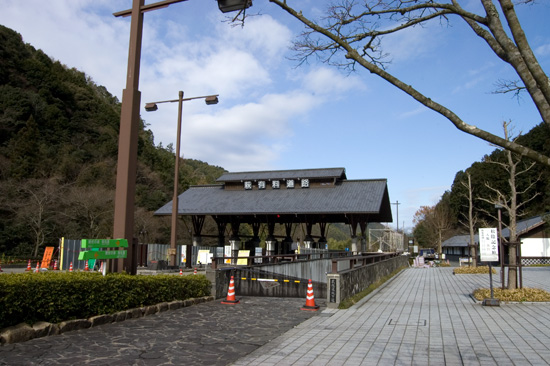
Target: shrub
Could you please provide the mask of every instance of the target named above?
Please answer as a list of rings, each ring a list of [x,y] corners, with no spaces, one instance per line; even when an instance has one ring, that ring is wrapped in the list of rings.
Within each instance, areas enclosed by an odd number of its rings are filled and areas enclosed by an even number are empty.
[[[60,272],[8,274],[0,276],[0,328],[18,324],[24,322],[32,324],[38,321],[57,323],[65,320],[87,318],[96,315],[114,313],[119,311],[171,301],[206,296],[210,294],[211,285],[204,275],[190,276],[159,275],[155,276],[132,276],[125,274],[114,273],[103,276],[97,273],[79,272],[70,273]]]
[[[489,274],[489,267],[487,266],[479,266],[475,267],[459,267],[454,269],[453,272],[455,274]],[[496,275],[496,270],[492,267],[492,273]]]
[[[529,288],[524,288],[511,290],[498,288],[493,288],[493,296],[498,299],[502,301],[511,302],[546,302],[550,301],[550,294],[546,291],[541,289]],[[477,289],[473,292],[473,296],[480,301],[487,298],[490,298],[490,289],[483,288],[481,289]]]

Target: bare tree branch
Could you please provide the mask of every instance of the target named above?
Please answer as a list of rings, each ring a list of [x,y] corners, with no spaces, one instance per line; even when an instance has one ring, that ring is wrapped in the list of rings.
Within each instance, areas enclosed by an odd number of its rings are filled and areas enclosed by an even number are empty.
[[[459,130],[550,167],[550,158],[530,148],[513,141],[509,141],[466,122],[450,109],[440,104],[387,71],[387,54],[382,51],[380,36],[400,32],[411,27],[420,26],[436,19],[447,22],[450,16],[454,16],[468,24],[476,36],[484,40],[497,56],[514,68],[523,85],[517,85],[525,88],[545,123],[550,127],[550,82],[531,50],[515,14],[514,7],[510,0],[498,0],[504,14],[507,24],[502,23],[498,10],[492,0],[480,0],[486,14],[480,15],[469,12],[460,7],[458,0],[450,0],[438,3],[431,0],[368,0],[361,2],[353,0],[342,0],[328,9],[325,17],[321,19],[324,24],[311,20],[289,5],[290,1],[269,0],[305,25],[307,29],[294,46],[300,63],[306,62],[308,58],[314,55],[324,62],[351,70],[359,65],[409,95],[421,104],[445,117]],[[508,36],[509,32],[513,35],[513,40]]]

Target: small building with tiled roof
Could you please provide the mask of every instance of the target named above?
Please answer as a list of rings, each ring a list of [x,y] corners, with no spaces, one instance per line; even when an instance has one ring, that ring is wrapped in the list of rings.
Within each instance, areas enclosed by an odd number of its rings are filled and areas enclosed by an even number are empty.
[[[268,230],[266,245],[266,251],[284,255],[288,250],[291,230],[293,224],[305,224],[307,234],[303,244],[314,248],[325,242],[325,231],[327,223],[342,223],[350,225],[353,240],[356,235],[358,226],[365,233],[367,222],[392,222],[391,208],[386,179],[348,180],[344,168],[327,168],[321,169],[281,170],[225,173],[217,179],[217,184],[192,186],[178,197],[178,215],[192,217],[194,238],[200,238],[205,216],[211,216],[217,224],[220,246],[225,239],[224,235],[227,224],[231,226],[232,235],[228,241],[235,251],[240,248],[239,227],[242,223],[251,225],[255,241],[259,242],[258,236],[260,225],[266,225]],[[277,224],[285,226],[287,236],[281,244],[273,237],[274,229]],[[156,211],[155,215],[172,215],[172,201]],[[311,238],[312,225],[319,225],[321,237],[317,243]]]
[[[550,226],[548,220],[550,214],[546,214],[537,216],[517,222],[517,228],[516,229],[518,240],[522,242],[521,248],[522,264],[543,263],[550,262]],[[470,256],[470,249],[469,245],[470,239],[470,235],[457,235],[445,240],[442,244],[442,249],[444,254],[451,259],[455,259],[459,257],[466,257]],[[510,232],[507,227],[502,230],[502,236],[506,239],[510,237]],[[474,237],[474,245],[479,246],[479,238],[477,234]]]

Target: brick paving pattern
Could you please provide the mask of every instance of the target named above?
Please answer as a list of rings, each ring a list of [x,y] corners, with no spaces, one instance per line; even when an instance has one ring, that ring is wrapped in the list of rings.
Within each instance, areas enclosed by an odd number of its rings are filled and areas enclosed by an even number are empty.
[[[408,268],[385,286],[348,310],[324,310],[321,315],[310,319],[264,346],[231,364],[236,366],[253,365],[489,365],[548,365],[550,361],[550,303],[507,303],[497,307],[483,306],[469,297],[475,288],[489,287],[489,275],[452,275],[452,268]],[[523,272],[524,287],[542,288],[550,292],[550,268],[525,268]],[[500,276],[493,276],[494,286],[500,286]]]

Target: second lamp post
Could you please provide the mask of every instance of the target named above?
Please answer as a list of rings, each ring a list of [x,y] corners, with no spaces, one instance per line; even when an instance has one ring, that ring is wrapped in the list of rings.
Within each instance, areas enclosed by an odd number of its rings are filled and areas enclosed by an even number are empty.
[[[178,99],[146,103],[145,110],[149,112],[152,111],[156,111],[158,108],[157,104],[178,102],[177,138],[176,144],[174,176],[174,188],[172,204],[171,229],[170,253],[170,266],[175,267],[176,265],[177,241],[177,226],[178,204],[178,193],[179,171],[180,146],[182,118],[182,108],[183,102],[195,99],[205,99],[206,105],[217,104],[218,102],[218,95],[200,96],[199,97],[183,98],[184,94],[183,91],[179,91],[179,97]]]

